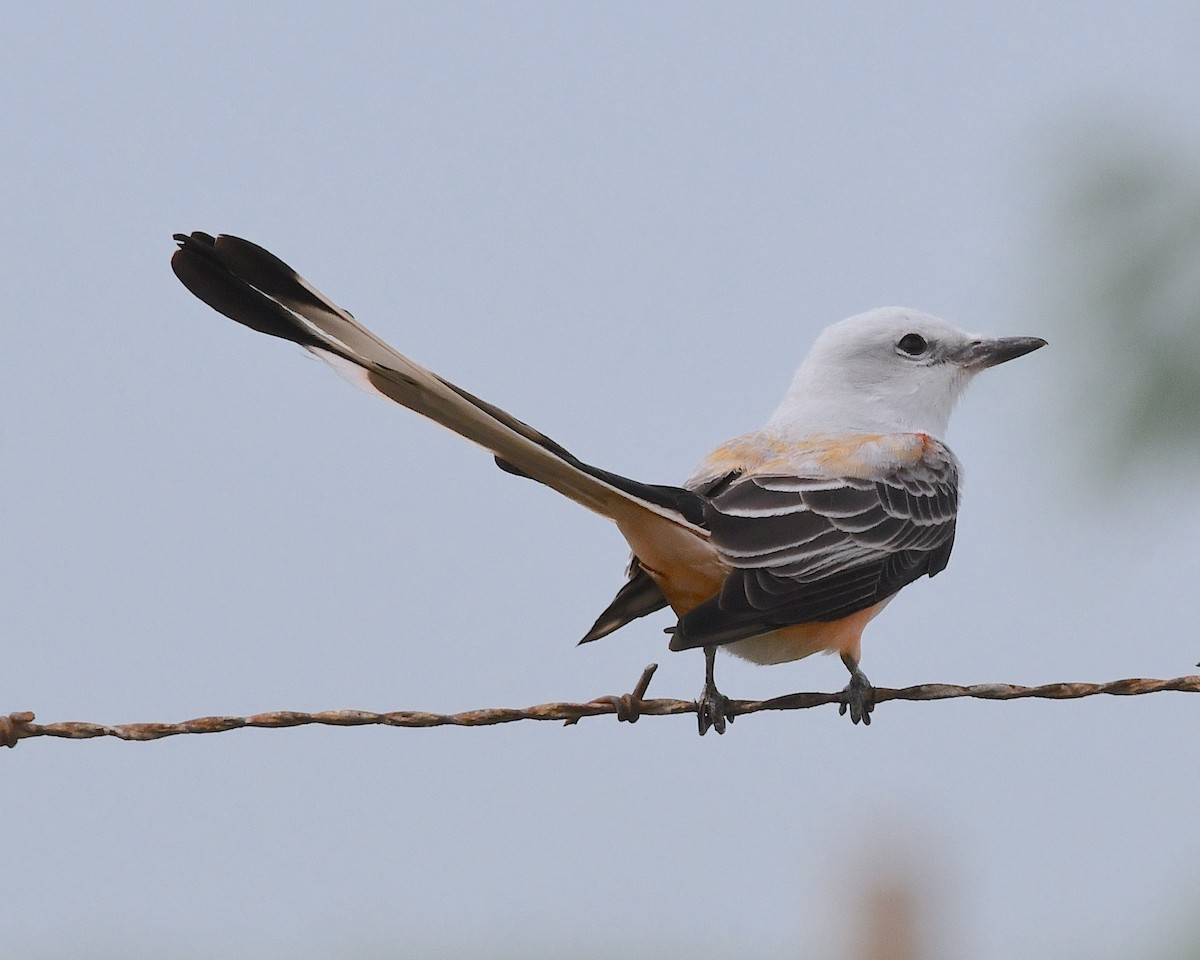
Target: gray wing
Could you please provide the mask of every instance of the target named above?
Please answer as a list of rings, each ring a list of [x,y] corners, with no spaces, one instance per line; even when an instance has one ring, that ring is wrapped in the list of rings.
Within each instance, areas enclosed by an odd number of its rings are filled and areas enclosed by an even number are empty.
[[[952,549],[958,503],[959,468],[952,454],[939,444],[932,455],[879,479],[822,479],[781,476],[743,476],[709,499],[704,516],[721,556],[733,568],[717,595],[681,618],[670,646],[673,650],[728,643],[798,624],[835,621],[879,603],[921,576],[938,574],[947,564]]]

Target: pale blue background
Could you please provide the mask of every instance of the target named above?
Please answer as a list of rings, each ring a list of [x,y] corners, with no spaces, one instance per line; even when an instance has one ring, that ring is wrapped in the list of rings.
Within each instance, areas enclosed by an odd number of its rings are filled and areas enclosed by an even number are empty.
[[[404,412],[350,390],[298,350],[239,329],[194,301],[168,271],[172,231],[232,231],[269,246],[404,352],[545,430],[585,458],[649,481],[679,481],[710,446],[765,419],[818,329],[842,316],[888,302],[917,306],[974,330],[1051,337],[1052,348],[984,377],[970,392],[949,434],[969,476],[957,550],[948,572],[907,590],[867,632],[864,667],[877,683],[1093,680],[1188,673],[1200,655],[1193,619],[1199,514],[1192,472],[1149,464],[1133,490],[1098,491],[1083,479],[1060,381],[1089,375],[1090,332],[1057,321],[1046,288],[1056,252],[1045,244],[1059,156],[1094,118],[1195,146],[1200,106],[1200,5],[1143,2],[1098,4],[359,4],[50,5],[6,11],[0,175],[5,225],[0,272],[1,711],[34,709],[40,719],[121,722],[283,709],[467,709],[621,693],[651,659],[663,664],[651,692],[691,697],[701,684],[701,655],[668,655],[658,619],[581,650],[573,645],[620,583],[626,549],[613,528],[540,487],[499,473],[481,452]],[[0,755],[0,956],[229,958],[735,955],[777,957],[845,955],[861,917],[860,891],[888,863],[921,876],[931,956],[1128,956],[1187,934],[1199,902],[1198,700],[1168,695],[1080,702],[884,704],[870,729],[854,728],[831,709],[742,719],[725,737],[696,738],[692,718],[455,730],[323,729],[251,731],[150,743],[30,741]],[[824,658],[767,670],[722,660],[722,688],[740,698],[842,686],[842,665]]]

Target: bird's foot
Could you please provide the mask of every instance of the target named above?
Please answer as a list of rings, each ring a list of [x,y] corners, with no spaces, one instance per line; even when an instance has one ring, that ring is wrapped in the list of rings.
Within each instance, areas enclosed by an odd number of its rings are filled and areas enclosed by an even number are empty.
[[[732,708],[732,701],[719,692],[713,683],[706,682],[703,690],[696,702],[699,734],[703,737],[711,727],[719,736],[725,732],[727,722],[732,723],[735,718]]]
[[[705,649],[706,667],[706,676],[703,690],[696,702],[699,734],[704,736],[710,728],[714,728],[719,736],[725,732],[726,723],[732,723],[735,718],[731,701],[717,690],[715,683],[714,674],[716,647],[708,645]]]
[[[861,722],[865,725],[871,724],[871,715],[875,706],[875,689],[864,673],[855,666],[852,670],[850,681],[842,691],[842,700],[839,706],[839,715],[845,715],[848,709],[853,723],[857,724]]]

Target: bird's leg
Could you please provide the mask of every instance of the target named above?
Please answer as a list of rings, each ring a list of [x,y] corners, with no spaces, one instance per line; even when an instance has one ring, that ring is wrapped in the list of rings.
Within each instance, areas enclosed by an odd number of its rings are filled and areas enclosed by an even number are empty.
[[[706,675],[704,687],[701,696],[696,700],[699,732],[702,737],[712,726],[719,736],[724,733],[727,721],[732,723],[735,718],[731,710],[731,701],[717,690],[714,679],[714,666],[716,655],[716,646],[704,647],[706,662]]]
[[[843,715],[849,710],[852,722],[857,725],[860,721],[866,726],[871,722],[871,714],[875,706],[875,689],[860,668],[857,660],[849,654],[843,653],[840,657],[852,676],[850,681],[842,692],[842,701],[839,707],[839,715]]]

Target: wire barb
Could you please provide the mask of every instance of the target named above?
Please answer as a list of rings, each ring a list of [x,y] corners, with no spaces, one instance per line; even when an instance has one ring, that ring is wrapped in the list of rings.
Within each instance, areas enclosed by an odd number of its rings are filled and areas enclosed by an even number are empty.
[[[18,741],[35,737],[51,737],[79,740],[107,737],[130,741],[146,741],[184,734],[219,733],[242,728],[275,729],[309,725],[342,726],[378,725],[395,727],[484,726],[527,720],[555,720],[573,724],[585,717],[613,714],[632,723],[639,716],[667,716],[696,713],[696,701],[672,699],[642,699],[657,665],[648,665],[631,694],[603,697],[584,703],[552,702],[524,708],[487,708],[447,714],[418,711],[375,712],[355,710],[333,710],[317,712],[278,711],[244,716],[209,716],[176,723],[132,723],[116,725],[71,721],[37,725],[33,712],[23,711],[0,716],[0,745],[14,747]],[[930,683],[900,688],[875,687],[876,704],[892,700],[925,701],[964,698],[987,700],[1043,699],[1068,700],[1098,695],[1131,696],[1164,692],[1200,693],[1200,674],[1167,679],[1130,678],[1103,683],[1061,682],[1032,687],[1002,683],[963,685]],[[795,710],[842,703],[843,693],[800,692],[760,701],[732,700],[730,713],[737,716],[765,711]]]
[[[651,680],[658,667],[657,663],[651,663],[645,668],[634,689],[631,693],[618,696],[613,695],[597,698],[589,703],[594,704],[610,704],[614,707],[618,722],[636,723],[641,716],[643,700]],[[576,724],[581,717],[573,717],[565,720],[563,725],[568,726]]]

